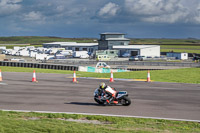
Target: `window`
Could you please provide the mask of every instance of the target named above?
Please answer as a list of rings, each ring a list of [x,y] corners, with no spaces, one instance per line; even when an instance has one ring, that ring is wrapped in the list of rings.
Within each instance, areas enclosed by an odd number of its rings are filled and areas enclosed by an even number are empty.
[[[87,48],[83,48],[83,51],[87,51]]]
[[[75,48],[75,51],[79,51],[79,48]]]

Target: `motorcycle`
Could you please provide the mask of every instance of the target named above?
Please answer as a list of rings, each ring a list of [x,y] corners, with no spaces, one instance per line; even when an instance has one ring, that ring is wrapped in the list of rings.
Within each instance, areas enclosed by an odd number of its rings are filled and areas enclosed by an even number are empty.
[[[131,103],[131,101],[129,97],[128,98],[128,94],[127,91],[118,91],[116,95],[116,97],[112,103],[109,104],[114,105],[118,105],[129,106]],[[107,96],[108,95],[104,93],[100,94],[99,94],[100,92],[98,91],[98,87],[94,92],[94,99],[98,104],[102,105],[106,105]]]

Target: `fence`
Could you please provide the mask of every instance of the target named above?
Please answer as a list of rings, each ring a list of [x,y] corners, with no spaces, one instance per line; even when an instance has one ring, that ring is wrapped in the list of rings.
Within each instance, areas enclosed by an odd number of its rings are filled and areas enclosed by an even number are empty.
[[[135,66],[167,66],[184,67],[200,67],[200,63],[188,62],[182,62],[184,63],[180,62],[152,62],[148,61],[150,62],[138,61],[103,61],[105,62],[109,65],[123,65],[132,66],[130,65]],[[85,60],[84,61],[78,60],[57,60],[51,63],[56,63],[60,64],[64,63],[65,64],[73,64],[73,65],[77,64],[82,65],[86,65],[97,64],[97,61]]]
[[[14,62],[0,61],[0,66],[4,66],[21,67],[38,68],[44,69],[48,69],[65,70],[77,71],[79,70],[79,66],[83,65],[87,65],[88,66],[92,64],[97,64],[97,61],[67,61],[63,62],[60,64],[54,64],[40,63],[36,63],[18,62]],[[119,65],[136,66],[165,66],[180,67],[200,67],[200,63],[190,63],[166,62],[140,62],[122,61],[107,61],[106,63],[110,65]],[[127,69],[133,71],[140,70],[142,69]],[[64,65],[67,64],[69,65]],[[87,68],[90,69],[92,68]],[[148,69],[143,69],[146,70]],[[94,70],[89,70],[92,71]],[[58,63],[57,61],[56,63]]]
[[[20,67],[25,67],[34,68],[49,69],[64,70],[78,71],[78,66],[64,65],[57,64],[53,64],[37,63],[32,63],[16,62],[12,62],[0,61],[0,66],[5,66]]]

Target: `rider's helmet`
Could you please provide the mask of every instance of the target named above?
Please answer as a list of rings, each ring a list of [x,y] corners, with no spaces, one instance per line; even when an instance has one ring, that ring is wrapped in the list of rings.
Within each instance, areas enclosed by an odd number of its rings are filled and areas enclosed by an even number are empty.
[[[101,86],[98,88],[103,89],[104,89],[108,86],[103,82],[102,83],[101,82],[99,86]]]

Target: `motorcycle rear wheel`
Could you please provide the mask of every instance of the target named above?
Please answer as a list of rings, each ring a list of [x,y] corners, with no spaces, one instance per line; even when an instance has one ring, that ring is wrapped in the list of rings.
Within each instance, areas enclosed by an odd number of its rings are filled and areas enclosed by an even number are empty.
[[[121,104],[124,106],[128,106],[132,103],[131,102],[130,98],[126,97],[125,96],[122,100],[121,98]]]

